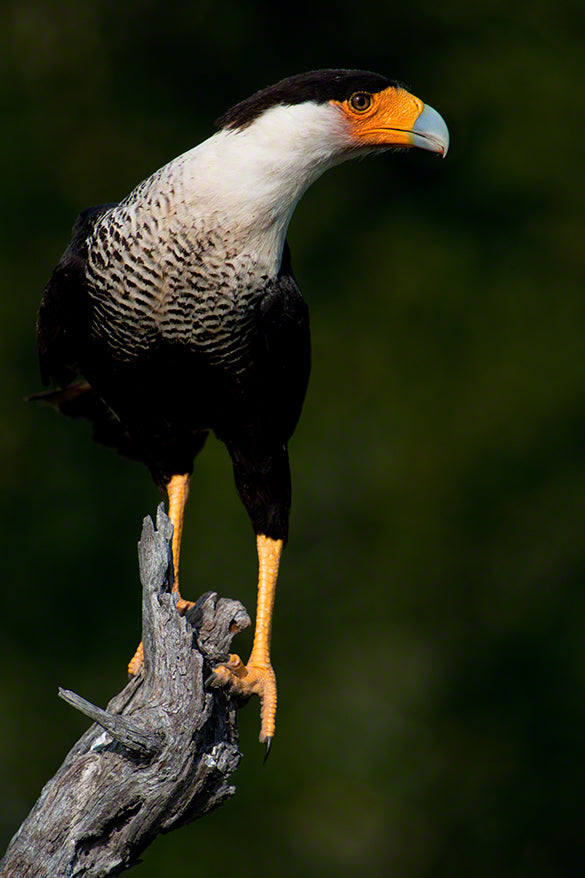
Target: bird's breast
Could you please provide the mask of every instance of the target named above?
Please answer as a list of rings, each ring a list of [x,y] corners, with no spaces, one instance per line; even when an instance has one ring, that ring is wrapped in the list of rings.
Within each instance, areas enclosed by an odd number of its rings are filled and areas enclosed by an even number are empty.
[[[252,252],[227,223],[216,218],[186,220],[180,212],[172,214],[164,200],[137,220],[128,209],[114,210],[96,230],[88,250],[87,271],[88,289],[92,305],[92,338],[119,360],[131,360],[147,355],[162,342],[186,346],[203,356],[209,363],[240,371],[248,366],[257,326],[257,304],[261,299],[275,267],[267,264],[258,253]]]

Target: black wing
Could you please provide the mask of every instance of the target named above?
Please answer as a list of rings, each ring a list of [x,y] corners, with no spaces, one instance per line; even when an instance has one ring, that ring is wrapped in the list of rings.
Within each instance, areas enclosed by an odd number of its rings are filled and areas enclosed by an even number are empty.
[[[79,352],[86,343],[88,332],[88,299],[85,287],[85,269],[87,254],[87,242],[97,220],[115,205],[108,204],[87,209],[79,215],[74,225],[71,242],[54,271],[45,289],[38,316],[37,327],[37,339],[42,382],[46,384],[53,382],[60,386],[66,386],[80,374]]]
[[[285,243],[281,268],[277,279],[270,288],[260,305],[263,336],[272,389],[271,417],[281,440],[287,441],[292,434],[299,419],[307,388],[311,365],[311,352],[308,308],[300,292],[293,273],[288,244]]]
[[[88,299],[85,287],[85,269],[88,239],[98,219],[115,205],[107,204],[87,209],[78,216],[73,228],[71,242],[54,271],[45,289],[38,316],[37,327],[37,339],[42,380],[44,384],[54,383],[60,388],[31,395],[28,400],[49,404],[68,417],[87,419],[93,423],[94,442],[112,447],[125,456],[136,459],[142,459],[141,453],[116,415],[98,396],[85,378],[77,379],[81,372],[79,354],[87,343],[88,333]]]

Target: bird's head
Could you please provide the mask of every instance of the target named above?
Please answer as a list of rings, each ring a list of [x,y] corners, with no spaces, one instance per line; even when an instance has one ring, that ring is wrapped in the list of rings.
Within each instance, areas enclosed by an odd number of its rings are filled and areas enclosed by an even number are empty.
[[[260,261],[278,270],[287,227],[297,202],[312,183],[328,169],[353,157],[389,148],[417,147],[445,156],[449,141],[448,130],[440,115],[395,82],[377,74],[360,71],[335,69],[315,71],[290,77],[253,95],[234,107],[218,120],[218,132],[191,152],[185,177],[200,215],[206,210],[216,218],[222,214],[233,235],[235,227],[246,244],[237,245],[256,253],[267,251]]]
[[[358,153],[395,147],[416,147],[446,156],[449,143],[448,128],[440,115],[397,83],[381,75],[362,71],[333,69],[314,71],[290,77],[251,96],[227,112],[217,123],[224,131],[262,133],[268,139],[279,139],[283,147],[290,148],[291,135],[296,134],[296,138],[308,148],[311,142],[321,154],[330,151],[330,163],[337,163]]]

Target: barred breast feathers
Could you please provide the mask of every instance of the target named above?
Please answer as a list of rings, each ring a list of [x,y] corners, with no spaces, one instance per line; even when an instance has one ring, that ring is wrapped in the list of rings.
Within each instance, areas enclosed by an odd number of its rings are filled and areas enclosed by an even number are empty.
[[[244,353],[254,318],[253,301],[260,296],[271,274],[276,274],[279,267],[259,264],[258,256],[246,240],[233,229],[224,211],[200,211],[192,192],[186,191],[183,176],[184,156],[162,169],[142,184],[126,199],[106,214],[97,224],[88,249],[88,287],[94,306],[92,331],[120,358],[129,359],[139,356],[160,338],[184,343],[208,353],[212,360],[238,361]]]

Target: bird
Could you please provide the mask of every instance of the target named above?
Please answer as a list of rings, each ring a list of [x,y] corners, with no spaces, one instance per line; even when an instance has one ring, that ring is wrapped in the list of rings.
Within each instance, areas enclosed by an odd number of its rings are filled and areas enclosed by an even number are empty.
[[[280,559],[288,537],[291,491],[288,443],[299,420],[309,378],[311,353],[308,310],[293,273],[286,235],[293,212],[302,195],[325,171],[349,159],[392,149],[417,148],[445,157],[450,137],[443,117],[397,82],[381,74],[349,69],[327,69],[292,75],[244,99],[221,116],[212,135],[156,171],[119,202],[86,209],[76,219],[70,242],[44,290],[37,321],[37,338],[42,382],[55,387],[34,396],[69,416],[91,420],[94,440],[146,465],[158,486],[168,493],[168,514],[173,524],[172,551],[177,609],[183,614],[192,605],[179,591],[179,560],[183,520],[195,461],[210,432],[225,444],[231,458],[235,485],[256,536],[258,563],[257,610],[252,650],[246,664],[235,654],[215,666],[209,680],[242,700],[260,696],[260,740],[269,752],[275,731],[277,688],[270,655],[273,610]],[[138,674],[143,659],[140,646],[128,669]]]

